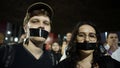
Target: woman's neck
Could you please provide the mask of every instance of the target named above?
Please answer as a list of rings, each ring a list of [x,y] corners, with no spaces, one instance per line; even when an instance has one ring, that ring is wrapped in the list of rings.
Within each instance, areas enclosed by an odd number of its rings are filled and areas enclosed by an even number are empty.
[[[79,68],[83,67],[81,68],[91,68],[92,65],[93,55],[92,53],[88,55],[82,55],[81,59],[82,57],[83,59],[82,58],[81,60],[77,62],[77,66],[75,67]],[[83,57],[84,57],[85,58],[83,58]]]
[[[82,57],[86,57],[80,61],[85,62],[87,61],[88,62],[92,62],[93,58],[93,54],[91,53],[92,54],[82,56]]]

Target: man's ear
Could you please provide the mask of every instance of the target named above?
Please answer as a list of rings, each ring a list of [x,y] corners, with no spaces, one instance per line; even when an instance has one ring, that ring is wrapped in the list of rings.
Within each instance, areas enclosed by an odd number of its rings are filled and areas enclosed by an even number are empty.
[[[23,27],[25,34],[27,31],[27,25],[24,25]]]
[[[108,43],[108,37],[106,40],[106,43]]]

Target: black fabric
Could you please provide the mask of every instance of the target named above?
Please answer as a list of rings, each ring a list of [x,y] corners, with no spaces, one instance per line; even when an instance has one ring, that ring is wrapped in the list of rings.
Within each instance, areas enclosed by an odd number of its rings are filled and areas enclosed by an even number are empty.
[[[30,30],[30,36],[40,37],[47,38],[49,33],[48,32],[48,31],[42,29],[36,28],[30,28],[29,32]]]
[[[5,49],[2,61],[4,65],[6,68],[10,66],[11,66],[12,62],[13,64],[15,52],[16,50],[14,48],[15,44],[13,45],[4,45]]]
[[[36,60],[34,56],[24,48],[22,44],[17,45],[15,46],[16,52],[15,53],[14,60],[11,65],[12,66],[7,68],[52,68],[52,61],[50,57],[48,52],[46,50],[41,57],[39,58],[41,59]],[[4,51],[4,48],[2,49],[1,50],[0,54],[0,55],[4,54],[2,53],[1,52]],[[1,61],[2,57],[0,57],[0,63]],[[5,67],[1,66],[0,68],[4,68]],[[2,63],[0,64],[2,65]]]
[[[56,53],[53,51],[51,51],[51,56],[53,63],[53,65],[57,65],[59,62],[62,55],[61,53]]]
[[[74,62],[69,59],[71,58],[66,58],[66,59],[60,62],[55,66],[53,67],[56,68],[74,68]]]
[[[85,42],[87,43],[77,43],[76,45],[78,49],[83,50],[92,50],[96,49],[96,43],[89,43]]]
[[[113,59],[109,56],[103,56],[99,58],[98,63],[100,66],[100,68],[120,68],[120,62],[117,61]]]
[[[120,62],[117,61],[113,59],[109,56],[102,56],[104,57],[100,57],[98,61],[97,60],[99,67],[100,68],[120,68]],[[57,65],[53,68],[75,68],[75,63],[71,60],[69,59],[71,58],[68,58],[62,61]]]

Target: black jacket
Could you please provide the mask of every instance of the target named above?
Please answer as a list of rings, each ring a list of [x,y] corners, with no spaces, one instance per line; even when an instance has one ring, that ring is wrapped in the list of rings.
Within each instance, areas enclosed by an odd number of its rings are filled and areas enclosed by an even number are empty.
[[[102,58],[101,56],[97,62],[99,66],[99,68],[120,68],[120,62],[117,61],[113,59],[109,56],[102,56]],[[57,65],[53,68],[75,68],[76,66],[72,60],[69,59],[71,58],[68,58],[62,61]]]

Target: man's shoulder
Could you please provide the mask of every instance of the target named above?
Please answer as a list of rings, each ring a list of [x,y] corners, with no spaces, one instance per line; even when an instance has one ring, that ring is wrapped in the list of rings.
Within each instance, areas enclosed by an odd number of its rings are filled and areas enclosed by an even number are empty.
[[[71,60],[69,59],[71,58],[67,58],[63,60],[58,63],[55,67],[56,68],[72,68],[73,66],[72,67],[73,64]]]

